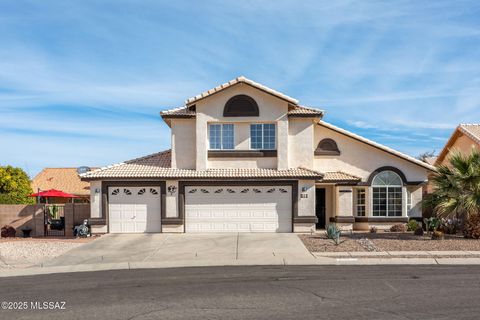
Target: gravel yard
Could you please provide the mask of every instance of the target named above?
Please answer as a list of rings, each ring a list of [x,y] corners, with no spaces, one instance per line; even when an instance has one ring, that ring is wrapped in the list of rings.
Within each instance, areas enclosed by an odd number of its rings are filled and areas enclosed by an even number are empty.
[[[428,235],[420,236],[416,236],[411,233],[389,233],[391,232],[380,233],[356,232],[351,234],[341,236],[342,243],[337,246],[322,233],[311,235],[301,235],[299,236],[307,248],[312,252],[357,252],[390,251],[480,251],[480,240],[470,239],[466,239],[461,236],[445,235],[445,240],[432,240]]]
[[[25,239],[23,238],[4,238],[0,240],[0,268],[27,267],[39,264],[45,261],[63,254],[64,253],[85,243],[93,240],[93,238],[81,239],[56,239],[34,238]]]

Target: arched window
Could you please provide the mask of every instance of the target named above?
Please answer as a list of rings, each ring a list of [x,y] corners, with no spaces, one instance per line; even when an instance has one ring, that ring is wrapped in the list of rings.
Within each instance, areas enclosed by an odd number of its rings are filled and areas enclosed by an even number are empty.
[[[226,117],[232,117],[259,116],[259,109],[256,101],[252,98],[246,95],[236,95],[228,100],[226,104],[225,104],[223,116]]]
[[[333,139],[327,138],[325,138],[320,141],[314,153],[316,155],[340,155],[340,151],[336,143]]]
[[[373,213],[373,216],[383,216],[387,217],[392,216],[402,216],[402,212],[403,194],[402,190],[403,182],[400,176],[396,173],[387,169],[375,175],[372,181]]]

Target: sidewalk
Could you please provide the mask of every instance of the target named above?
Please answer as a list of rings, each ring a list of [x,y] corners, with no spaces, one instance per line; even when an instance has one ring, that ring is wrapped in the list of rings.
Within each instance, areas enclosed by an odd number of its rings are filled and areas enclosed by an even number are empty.
[[[43,274],[98,271],[113,270],[127,270],[161,268],[192,267],[225,266],[243,266],[266,265],[278,266],[299,265],[334,265],[338,266],[347,265],[480,265],[480,251],[391,251],[389,252],[336,252],[312,253],[310,257],[291,257],[283,256],[262,258],[257,256],[255,259],[234,259],[228,258],[211,260],[195,259],[168,261],[133,262],[99,263],[82,264],[62,266],[39,266],[21,269],[0,269],[0,277],[23,276]]]

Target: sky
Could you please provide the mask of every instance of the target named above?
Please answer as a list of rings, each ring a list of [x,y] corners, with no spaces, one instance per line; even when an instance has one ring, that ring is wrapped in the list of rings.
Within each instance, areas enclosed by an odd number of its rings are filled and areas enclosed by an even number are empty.
[[[104,166],[170,148],[170,130],[158,115],[161,110],[182,106],[187,98],[242,75],[300,100],[300,104],[326,110],[324,120],[415,157],[426,150],[439,152],[458,123],[480,123],[480,1],[220,1],[78,0],[40,1],[0,0],[0,164],[22,167],[32,177],[45,167]]]

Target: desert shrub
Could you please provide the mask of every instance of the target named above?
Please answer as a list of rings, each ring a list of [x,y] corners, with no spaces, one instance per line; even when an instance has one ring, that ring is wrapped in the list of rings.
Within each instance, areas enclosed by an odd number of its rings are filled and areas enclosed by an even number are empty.
[[[454,218],[452,219],[442,219],[442,223],[439,229],[445,233],[446,234],[456,234],[458,230],[459,224],[460,226],[460,222],[458,219]]]
[[[407,224],[407,231],[413,231],[417,230],[417,229],[419,225],[417,221],[413,219],[410,219],[408,223]]]
[[[424,235],[424,231],[422,227],[420,226],[418,226],[416,230],[415,228],[414,235],[418,236],[422,236]]]
[[[480,237],[480,214],[474,214],[476,215],[471,215],[467,220],[464,226],[464,235],[466,238],[470,238],[479,239]]]
[[[431,217],[429,218],[424,218],[424,222],[425,226],[427,232],[434,231],[436,231],[441,225],[441,221],[439,218],[435,217]]]
[[[328,224],[326,227],[326,236],[333,241],[335,245],[339,245],[341,243],[340,239],[341,231],[335,224]]]
[[[396,224],[392,226],[391,225],[390,231],[393,232],[405,232],[406,226],[405,228],[405,224]]]
[[[2,227],[0,231],[1,237],[15,237],[16,233],[16,232],[15,228],[9,225],[6,225]]]
[[[372,226],[370,228],[370,233],[377,233],[378,229],[376,228],[378,227]]]
[[[444,238],[444,233],[440,231],[434,231],[431,236],[432,240],[443,240]]]

